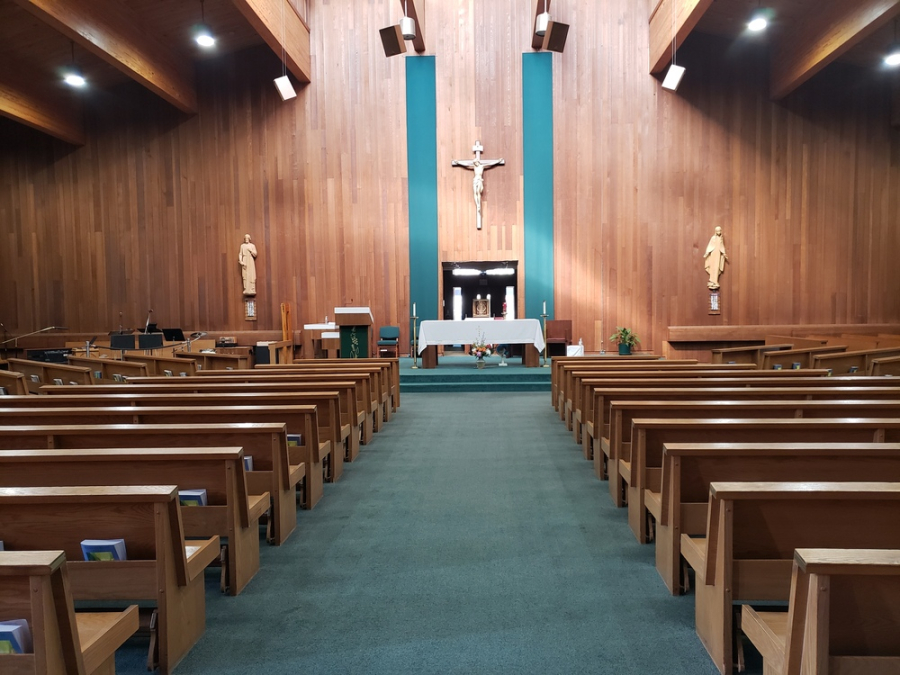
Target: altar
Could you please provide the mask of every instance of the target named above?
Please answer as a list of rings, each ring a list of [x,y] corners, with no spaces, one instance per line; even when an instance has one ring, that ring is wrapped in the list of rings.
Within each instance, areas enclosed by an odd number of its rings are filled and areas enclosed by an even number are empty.
[[[436,363],[436,359],[427,358],[423,353],[428,349],[435,352],[435,345],[471,344],[480,336],[486,343],[494,345],[505,344],[531,344],[532,348],[526,347],[522,362],[527,366],[536,368],[539,364],[539,356],[545,345],[541,323],[536,319],[498,320],[484,319],[469,319],[462,321],[440,320],[427,320],[421,322],[418,335],[418,352],[423,355],[423,368],[434,367],[431,363]]]

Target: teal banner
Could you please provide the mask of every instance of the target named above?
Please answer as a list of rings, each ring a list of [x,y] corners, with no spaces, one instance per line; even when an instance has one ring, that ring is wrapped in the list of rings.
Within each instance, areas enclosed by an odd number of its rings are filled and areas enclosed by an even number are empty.
[[[435,56],[406,57],[407,138],[408,158],[410,301],[410,311],[414,302],[421,321],[443,318],[439,312],[439,282],[440,268],[438,246],[437,161]]]
[[[554,315],[554,214],[553,205],[554,183],[553,160],[553,103],[552,54],[548,52],[523,53],[523,144],[525,307],[525,318],[537,318],[545,312],[552,319]]]

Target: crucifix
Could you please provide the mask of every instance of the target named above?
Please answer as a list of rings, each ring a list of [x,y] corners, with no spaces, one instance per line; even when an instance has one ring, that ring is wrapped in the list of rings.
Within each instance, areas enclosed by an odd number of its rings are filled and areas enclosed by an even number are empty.
[[[475,154],[475,160],[453,160],[451,165],[473,170],[474,174],[473,183],[473,191],[476,208],[476,224],[478,230],[482,229],[482,194],[484,187],[484,171],[495,166],[505,164],[505,159],[488,160],[482,159],[481,154],[484,148],[477,139],[472,149]]]

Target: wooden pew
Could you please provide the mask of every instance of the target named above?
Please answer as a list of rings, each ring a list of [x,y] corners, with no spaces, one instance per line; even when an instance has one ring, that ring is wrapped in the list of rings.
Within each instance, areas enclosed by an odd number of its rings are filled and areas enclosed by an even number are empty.
[[[815,338],[807,336],[795,336],[773,335],[768,335],[764,338],[767,345],[771,344],[788,343],[792,344],[794,349],[798,349],[808,347],[813,347],[824,346],[828,343],[828,338]]]
[[[819,354],[842,352],[847,350],[846,345],[837,345],[833,346],[823,346],[791,349],[765,353],[759,370],[770,371],[778,367],[784,370],[801,369],[808,369],[813,367],[813,358]]]
[[[890,357],[886,358],[878,358],[872,360],[870,375],[875,377],[894,376],[900,376],[900,357]]]
[[[69,365],[89,368],[93,375],[94,382],[107,384],[124,382],[126,378],[137,377],[145,377],[149,375],[147,365],[143,362],[137,362],[125,360],[79,356],[69,355],[68,359]]]
[[[891,399],[875,400],[860,399],[808,400],[789,399],[775,400],[746,399],[740,400],[614,401],[611,405],[611,418],[609,444],[609,457],[618,459],[630,455],[633,421],[638,418],[667,419],[693,419],[716,418],[742,419],[753,418],[793,418],[832,419],[838,417],[883,418],[900,418],[900,396]]]
[[[764,354],[768,352],[785,350],[794,348],[793,342],[783,344],[770,344],[714,349],[712,351],[712,364],[753,364],[759,367],[762,363]]]
[[[201,352],[174,352],[174,357],[194,360],[197,370],[205,371],[212,370],[235,370],[248,369],[252,366],[250,355]]]
[[[900,550],[799,548],[794,553],[788,612],[755,611],[749,604],[742,606],[741,629],[764,656],[764,672],[791,675],[806,673],[866,673],[870,675],[883,675],[900,672],[900,568]]]
[[[0,387],[6,390],[6,395],[11,396],[24,396],[30,393],[23,373],[0,370]]]
[[[361,433],[361,442],[364,446],[370,442],[376,429],[374,411],[377,410],[377,394],[373,380],[369,373],[352,373],[344,371],[328,374],[311,374],[307,373],[292,375],[248,376],[237,374],[230,371],[221,373],[214,377],[181,378],[175,383],[169,378],[142,378],[121,386],[127,387],[136,386],[145,387],[152,386],[175,387],[177,391],[188,391],[188,387],[197,392],[260,391],[288,391],[303,390],[297,385],[308,384],[318,388],[333,389],[338,388],[338,382],[354,381],[355,387],[357,418],[357,425]],[[49,389],[44,393],[61,394],[77,393],[70,389]],[[122,389],[121,391],[137,391],[130,389]],[[150,388],[143,391],[151,392]],[[161,388],[155,392],[161,393]]]
[[[551,405],[559,411],[558,393],[560,378],[563,366],[570,364],[581,364],[587,367],[596,364],[631,363],[635,364],[664,360],[658,355],[641,355],[621,356],[614,354],[592,357],[585,357],[553,356],[551,360]],[[666,360],[667,363],[676,363],[686,365],[698,363],[696,359],[678,359],[676,360]]]
[[[201,508],[182,508],[185,536],[207,538],[217,534],[223,543],[224,559],[221,589],[233,595],[239,594],[259,570],[259,520],[269,510],[270,496],[268,492],[256,495],[248,495],[242,448],[202,448],[128,449],[0,450],[0,486],[7,487],[174,484],[181,489],[206,489],[209,505]]]
[[[176,377],[195,376],[198,372],[196,366],[196,360],[189,358],[181,358],[166,356],[162,356],[139,354],[132,352],[125,352],[123,360],[146,363],[149,376],[161,376]]]
[[[286,424],[288,434],[303,434],[303,443],[293,452],[302,453],[300,460],[306,467],[306,486],[310,502],[304,504],[308,508],[315,506],[322,494],[323,471],[327,472],[329,481],[336,480],[335,474],[342,467],[343,452],[331,452],[334,446],[330,437],[340,434],[337,414],[334,408],[337,398],[336,392],[320,392],[306,397],[306,405],[288,406],[213,406],[195,405],[106,407],[100,406],[63,407],[59,406],[43,407],[32,406],[0,408],[0,425],[29,423],[38,424],[184,424],[191,421],[200,424],[218,424],[257,423]],[[329,425],[323,428],[319,421],[320,417]],[[316,401],[319,405],[309,405],[310,400]]]
[[[900,357],[900,347],[855,351],[848,351],[836,354],[813,355],[813,368],[825,368],[831,370],[833,374],[852,374],[857,373],[871,375],[872,361],[877,358]]]
[[[706,537],[682,536],[682,551],[696,578],[695,612],[697,633],[722,675],[733,671],[733,603],[743,604],[753,601],[789,601],[793,551],[798,548],[861,548],[900,549],[900,529],[896,525],[900,516],[900,483],[796,483],[712,482],[710,491]]]
[[[33,650],[30,654],[0,655],[0,671],[8,675],[55,675],[63,673],[77,675],[115,675],[115,651],[139,628],[138,607],[133,604],[122,611],[100,612],[75,612],[63,551],[16,551],[0,552],[0,620],[26,619],[32,634]]]
[[[900,442],[900,418],[884,418],[776,419],[772,418],[738,419],[638,419],[633,420],[631,457],[619,458],[619,473],[627,492],[628,523],[637,540],[643,544],[647,539],[646,490],[660,492],[663,445],[668,443],[705,442],[849,442]]]
[[[390,374],[388,380],[390,384],[391,392],[395,410],[400,407],[400,362],[399,358],[379,358],[355,359],[352,361],[365,363],[367,365],[377,365],[388,370]],[[317,365],[347,365],[348,359],[328,358],[322,359],[315,359],[313,363]],[[294,359],[292,365],[302,365],[311,363],[310,359]],[[261,364],[255,368],[264,369],[271,367]]]
[[[15,550],[61,550],[65,552],[71,591],[74,600],[111,601],[151,601],[156,603],[156,658],[161,674],[168,675],[201,636],[205,628],[204,570],[219,554],[219,537],[185,540],[176,485],[158,486],[0,488],[0,516],[6,545]],[[125,538],[127,561],[83,562],[80,542],[85,539]]]
[[[592,379],[584,381],[585,391],[584,397],[586,410],[582,413],[588,421],[593,417],[593,423],[588,432],[592,441],[581,439],[586,459],[593,457],[593,445],[597,440],[597,435],[608,440],[611,417],[611,401],[618,395],[624,395],[626,390],[633,391],[643,389],[649,392],[655,389],[661,392],[676,390],[683,392],[686,399],[725,397],[726,392],[718,392],[709,396],[703,395],[703,390],[790,389],[827,389],[832,393],[842,388],[847,395],[840,398],[882,398],[886,389],[892,389],[889,381],[868,377],[845,376],[833,377],[811,377],[799,376],[788,371],[785,377],[756,379],[748,378],[717,378],[708,381],[701,378],[615,379]],[[825,394],[816,395],[806,394],[810,398],[839,398]],[[858,394],[861,389],[869,390],[873,393]],[[606,477],[598,473],[599,478]]]
[[[754,379],[767,376],[754,368],[752,364],[722,365],[699,364],[685,369],[681,366],[660,366],[656,368],[627,369],[623,370],[613,369],[565,370],[564,374],[566,385],[566,406],[565,415],[568,428],[572,431],[576,443],[582,443],[582,424],[590,416],[585,414],[584,410],[591,387],[587,382],[600,378],[629,378],[633,377],[637,379],[658,377],[665,378],[719,378],[740,377]],[[810,371],[814,376],[818,371]],[[820,374],[824,376],[823,370]]]
[[[245,382],[239,378],[236,383],[227,379],[165,378],[163,382],[148,384],[97,385],[89,389],[61,386],[48,386],[41,389],[41,393],[55,396],[142,395],[185,395],[189,394],[246,396],[259,395],[264,397],[297,393],[328,391],[337,391],[340,397],[341,435],[348,437],[350,460],[355,459],[359,452],[359,445],[370,442],[373,429],[372,420],[367,418],[368,377],[358,380],[303,376],[298,380],[281,382],[251,381]]]
[[[47,363],[22,359],[10,358],[8,362],[10,371],[22,373],[25,377],[26,384],[30,393],[39,393],[40,386],[47,384],[84,385],[96,384],[92,371],[88,368],[57,364]]]
[[[647,489],[645,500],[648,509],[655,519],[656,568],[670,592],[677,595],[682,589],[679,580],[681,565],[681,535],[700,536],[705,534],[710,483],[714,481],[868,481],[877,480],[900,481],[900,444],[884,443],[667,443],[664,449],[660,493]]]
[[[271,493],[272,509],[269,538],[274,545],[281,545],[296,527],[296,486],[304,476],[305,466],[290,455],[287,443],[285,423],[274,424],[176,424],[172,425],[122,424],[113,426],[85,425],[0,426],[0,451],[26,449],[140,448],[181,447],[243,447],[244,455],[253,457],[253,471],[246,473],[246,480],[249,494]]]
[[[170,392],[166,385],[119,385],[134,393],[95,393],[96,388],[80,389],[78,394],[46,396],[38,399],[21,396],[0,398],[0,407],[81,407],[92,406],[103,407],[132,406],[243,406],[316,405],[321,438],[332,441],[334,447],[344,447],[346,457],[351,458],[351,445],[355,440],[355,454],[358,454],[359,436],[353,437],[349,410],[353,407],[354,382],[344,382],[341,391],[326,391],[324,387],[303,385],[290,392],[265,392],[217,391],[199,393],[189,385],[182,391],[176,379],[172,386],[179,390]],[[341,477],[343,457],[336,457],[335,478]],[[163,393],[143,393],[144,388]]]

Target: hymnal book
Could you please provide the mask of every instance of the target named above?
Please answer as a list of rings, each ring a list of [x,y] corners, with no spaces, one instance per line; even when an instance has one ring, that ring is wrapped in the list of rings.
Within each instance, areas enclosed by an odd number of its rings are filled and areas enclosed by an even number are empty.
[[[792,365],[792,369],[797,370],[801,369],[801,363],[799,362],[793,362]]]
[[[253,456],[244,456],[243,459],[244,467],[245,471],[253,471]]]
[[[773,370],[782,370],[783,368],[782,364],[774,364],[773,366]]]
[[[127,559],[124,539],[92,540],[88,539],[81,542],[82,552],[86,561],[118,561]]]
[[[302,434],[287,434],[287,444],[290,446],[302,446]]]
[[[169,377],[173,377],[173,372],[172,370],[164,369],[163,372],[164,376]]]
[[[0,654],[23,654],[32,652],[31,635],[27,620],[23,619],[14,619],[0,622]]]
[[[204,489],[186,489],[178,491],[180,506],[205,506],[208,504],[207,497],[207,491]]]
[[[0,540],[0,551],[5,551],[4,544],[3,540]]]

